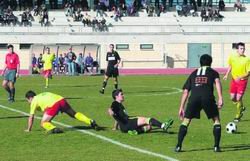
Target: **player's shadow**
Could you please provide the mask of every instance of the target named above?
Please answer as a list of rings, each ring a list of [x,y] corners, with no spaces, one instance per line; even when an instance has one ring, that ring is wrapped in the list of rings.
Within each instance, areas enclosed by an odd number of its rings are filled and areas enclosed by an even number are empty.
[[[88,126],[74,126],[72,127],[66,128],[65,131],[69,131],[82,130],[89,130],[94,129],[92,127]],[[99,127],[98,130],[95,131],[104,131],[108,128],[106,127]]]
[[[250,120],[250,119],[244,119],[239,122],[249,122]]]
[[[246,150],[250,150],[250,144],[235,144],[237,145],[232,145],[224,146],[223,145],[222,150],[226,152],[233,151],[239,151]]]
[[[17,119],[30,117],[28,116],[20,115],[22,116],[12,116],[0,117],[0,119]]]
[[[239,145],[234,145],[222,146],[221,148],[221,152],[237,151],[248,150],[250,149],[250,144],[237,144]],[[184,152],[188,152],[203,151],[213,150],[213,148],[201,148],[197,149],[194,149],[181,151]]]
[[[64,87],[71,87],[75,88],[84,87],[98,87],[98,85],[76,85],[72,84],[74,85],[64,85]]]
[[[167,89],[165,90],[151,90],[143,91],[143,90],[131,92],[130,90],[130,92],[126,92],[126,94],[132,94],[137,93],[135,94],[142,93],[166,93],[173,92],[173,90],[171,89]]]
[[[74,100],[79,100],[84,98],[82,97],[65,97],[65,99]]]
[[[159,128],[154,128],[149,131],[150,132],[143,133],[141,134],[146,134],[159,133],[163,133],[173,135],[178,133],[176,132],[170,131],[170,129],[167,130],[169,131],[165,131]]]

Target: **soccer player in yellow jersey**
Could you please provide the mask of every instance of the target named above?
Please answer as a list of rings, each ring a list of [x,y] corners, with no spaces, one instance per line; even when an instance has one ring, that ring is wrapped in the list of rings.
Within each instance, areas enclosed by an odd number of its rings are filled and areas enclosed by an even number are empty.
[[[52,119],[60,112],[62,112],[66,113],[71,117],[83,122],[90,126],[96,130],[100,129],[99,128],[95,121],[89,118],[82,113],[78,112],[75,112],[68,103],[62,96],[52,93],[48,92],[44,92],[37,95],[34,91],[28,91],[25,96],[27,100],[30,104],[30,115],[28,121],[28,128],[24,131],[29,132],[30,132],[32,128],[34,120],[34,116],[36,111],[40,111],[44,112],[41,122],[41,127],[42,127],[49,133],[62,133],[63,131],[59,128],[58,128],[51,123]]]
[[[242,99],[246,89],[250,72],[250,58],[245,55],[245,44],[241,42],[239,42],[236,47],[238,53],[230,55],[228,62],[229,66],[227,71],[224,77],[222,78],[225,80],[227,80],[229,74],[231,71],[232,78],[230,86],[230,92],[231,100],[236,104],[237,110],[236,115],[234,120],[235,122],[239,122],[243,115],[243,111],[245,110]]]
[[[48,46],[46,49],[46,53],[42,56],[42,60],[44,63],[43,70],[44,68],[43,74],[46,81],[45,89],[46,88],[50,87],[49,86],[49,78],[52,79],[52,74],[53,60],[55,59],[55,55],[54,53],[50,53],[50,49]]]

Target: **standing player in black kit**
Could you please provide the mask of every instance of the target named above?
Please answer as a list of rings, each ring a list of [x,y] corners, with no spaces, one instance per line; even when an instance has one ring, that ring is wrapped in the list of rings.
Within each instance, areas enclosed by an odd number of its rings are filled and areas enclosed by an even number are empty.
[[[211,68],[212,58],[210,55],[205,54],[200,57],[200,63],[201,67],[192,72],[183,87],[183,92],[180,104],[179,113],[180,120],[184,120],[180,126],[178,136],[178,142],[175,149],[176,152],[180,152],[182,148],[182,143],[187,132],[188,127],[192,119],[195,118],[200,119],[200,112],[203,108],[209,120],[212,118],[214,123],[213,127],[214,143],[214,152],[220,152],[220,147],[221,129],[219,113],[219,109],[223,106],[222,89],[221,84],[218,72]],[[213,94],[214,88],[214,84],[215,84],[218,96],[218,101],[216,105],[214,93]],[[190,92],[191,92],[185,111],[184,108],[185,104]]]
[[[121,60],[119,54],[114,50],[114,46],[115,45],[111,44],[108,46],[110,47],[110,51],[106,53],[108,54],[106,56],[106,61],[108,61],[108,64],[104,79],[102,88],[99,92],[102,94],[104,94],[104,91],[108,81],[109,77],[113,77],[114,81],[114,85],[115,89],[118,89],[118,80],[117,78],[119,74],[118,67],[119,64]]]

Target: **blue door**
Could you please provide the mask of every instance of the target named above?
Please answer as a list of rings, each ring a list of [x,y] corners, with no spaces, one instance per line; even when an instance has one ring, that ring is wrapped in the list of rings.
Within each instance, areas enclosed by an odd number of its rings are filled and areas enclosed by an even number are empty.
[[[209,43],[189,43],[188,46],[188,65],[187,63],[188,68],[195,68],[200,67],[200,61],[199,63],[200,57],[201,55],[206,54],[211,55],[211,44]]]

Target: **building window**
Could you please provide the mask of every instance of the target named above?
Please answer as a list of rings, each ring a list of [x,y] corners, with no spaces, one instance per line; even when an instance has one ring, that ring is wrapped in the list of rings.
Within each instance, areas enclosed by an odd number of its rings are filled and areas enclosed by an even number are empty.
[[[20,47],[18,48],[23,49],[30,49],[30,48],[32,44],[20,44]]]
[[[129,48],[129,44],[116,44],[116,49],[119,50],[128,50]]]
[[[6,49],[8,45],[9,44],[0,44],[0,49]]]
[[[141,50],[153,50],[153,44],[141,44],[140,47]]]

